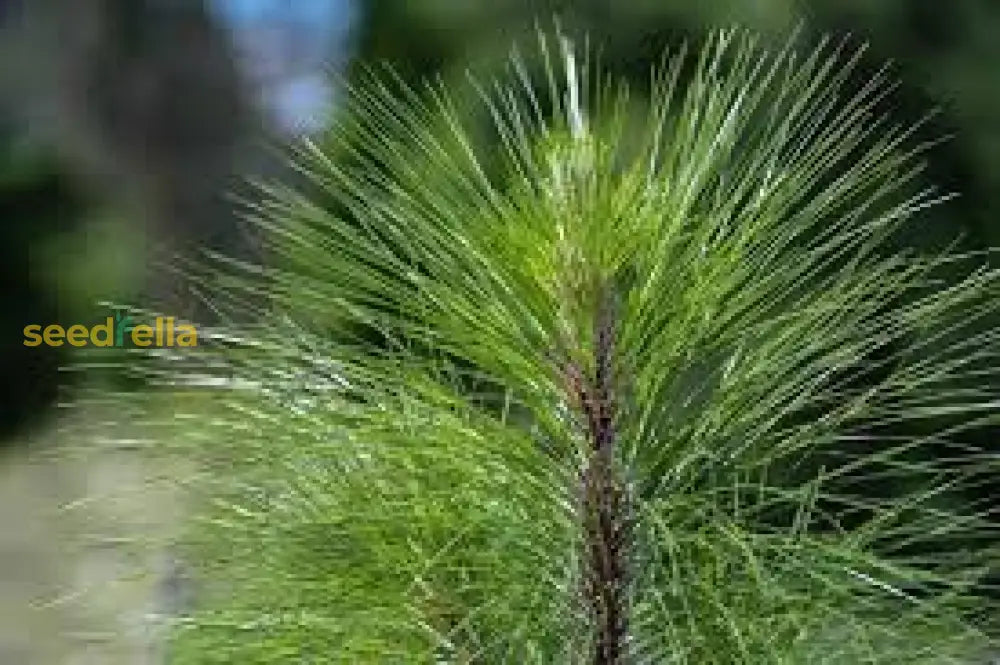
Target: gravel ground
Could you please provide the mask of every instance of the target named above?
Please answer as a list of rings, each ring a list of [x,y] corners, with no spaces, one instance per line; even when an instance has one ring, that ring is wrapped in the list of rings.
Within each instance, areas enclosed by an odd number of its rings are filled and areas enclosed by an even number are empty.
[[[0,452],[0,665],[149,665],[162,662],[163,613],[176,608],[176,567],[165,544],[179,525],[180,511],[177,492],[168,481],[172,470],[161,461],[154,464],[142,450],[86,445],[100,427],[82,427],[64,420]]]
[[[140,449],[100,443],[106,429],[98,419],[89,418],[87,427],[65,420],[0,453],[0,665],[158,665],[163,662],[164,617],[179,611],[186,603],[189,592],[180,564],[171,556],[168,543],[175,535],[184,510],[174,481],[184,471],[179,464],[153,460]],[[1000,656],[969,665],[1000,665]]]

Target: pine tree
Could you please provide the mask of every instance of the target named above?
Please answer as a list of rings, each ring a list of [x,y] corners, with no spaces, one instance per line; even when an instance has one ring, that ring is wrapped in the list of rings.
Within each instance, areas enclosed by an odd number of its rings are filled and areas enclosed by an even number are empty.
[[[197,607],[178,625],[171,653],[178,663],[845,663],[968,663],[986,652],[989,605],[981,586],[996,556],[988,507],[969,504],[960,492],[995,472],[996,456],[965,444],[964,433],[996,420],[996,333],[978,324],[999,307],[997,274],[981,256],[900,254],[887,241],[945,197],[912,187],[927,147],[877,114],[892,86],[882,74],[856,92],[844,88],[857,56],[826,42],[802,56],[793,41],[774,53],[741,32],[717,32],[694,58],[677,53],[652,73],[652,106],[640,118],[624,89],[566,40],[541,38],[537,69],[515,56],[506,80],[478,87],[494,140],[483,142],[441,83],[414,90],[389,71],[374,71],[351,89],[346,110],[322,140],[303,142],[292,152],[303,184],[262,186],[248,209],[268,244],[265,265],[222,260],[205,276],[214,308],[234,315],[229,325],[203,329],[200,353],[157,371],[180,389],[166,432],[206,466],[198,488],[212,506],[188,545],[200,582]],[[215,375],[214,387],[190,387],[191,364],[198,376]],[[255,325],[235,315],[248,308],[261,314]]]

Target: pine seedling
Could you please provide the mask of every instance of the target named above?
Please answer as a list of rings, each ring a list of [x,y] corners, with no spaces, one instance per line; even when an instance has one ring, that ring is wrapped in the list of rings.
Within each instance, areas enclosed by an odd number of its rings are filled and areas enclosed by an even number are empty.
[[[176,626],[170,652],[176,663],[666,663],[693,665],[740,663],[971,663],[987,652],[990,605],[982,583],[996,562],[990,509],[967,497],[996,470],[996,456],[971,444],[971,435],[997,421],[997,333],[986,325],[999,306],[997,273],[979,256],[903,252],[893,240],[943,197],[917,187],[925,146],[877,112],[893,87],[880,72],[855,91],[847,86],[858,56],[826,42],[802,56],[792,44],[772,53],[741,32],[722,31],[694,57],[678,53],[652,72],[649,110],[638,116],[626,90],[564,39],[541,39],[537,69],[513,58],[507,79],[475,86],[490,136],[440,83],[414,89],[385,69],[351,86],[344,110],[327,134],[292,150],[300,185],[264,185],[247,207],[268,248],[263,266],[222,260],[207,275],[210,303],[234,323],[203,330],[201,349],[158,371],[179,393],[167,433],[207,470],[197,486],[209,507],[187,546],[198,584],[196,605]],[[237,323],[246,309],[261,313],[257,324]]]

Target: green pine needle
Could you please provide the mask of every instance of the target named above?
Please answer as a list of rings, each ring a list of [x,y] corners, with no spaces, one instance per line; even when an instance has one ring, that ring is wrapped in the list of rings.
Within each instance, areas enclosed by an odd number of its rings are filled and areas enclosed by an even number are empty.
[[[351,87],[346,110],[324,137],[295,148],[292,163],[304,179],[299,186],[263,185],[248,209],[268,244],[266,266],[221,259],[204,278],[211,302],[232,324],[202,331],[202,349],[155,371],[179,388],[165,436],[205,464],[197,488],[209,505],[187,545],[199,581],[197,606],[176,627],[171,650],[176,663],[830,663],[970,663],[987,653],[990,610],[982,580],[997,565],[993,512],[966,497],[996,472],[996,454],[974,447],[969,432],[996,424],[998,274],[975,256],[903,253],[893,239],[943,196],[918,188],[924,145],[877,113],[893,86],[880,72],[855,92],[846,86],[859,57],[825,42],[804,57],[792,46],[770,53],[742,32],[716,33],[695,59],[678,53],[652,74],[651,106],[641,115],[626,90],[565,40],[542,39],[538,69],[515,57],[506,80],[471,86],[481,94],[470,109],[437,83],[414,91],[386,69]],[[192,387],[191,375],[224,377],[217,387]]]

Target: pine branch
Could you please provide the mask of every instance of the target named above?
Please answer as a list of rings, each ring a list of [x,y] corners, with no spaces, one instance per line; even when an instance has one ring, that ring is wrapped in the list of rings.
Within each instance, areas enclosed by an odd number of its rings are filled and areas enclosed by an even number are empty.
[[[804,663],[907,665],[971,662],[994,643],[987,620],[996,607],[982,591],[998,552],[995,508],[968,501],[966,493],[997,474],[997,462],[970,434],[998,424],[1000,275],[982,256],[900,252],[893,239],[943,197],[917,187],[923,155],[910,127],[894,127],[874,114],[892,86],[881,73],[854,91],[846,86],[858,56],[826,42],[801,55],[794,43],[770,53],[742,32],[714,34],[692,63],[681,53],[653,73],[650,106],[643,112],[592,63],[579,65],[567,40],[560,60],[542,37],[537,61],[514,61],[509,79],[472,87],[463,104],[439,83],[414,91],[390,72],[373,72],[348,90],[346,110],[324,137],[297,145],[290,160],[309,186],[265,185],[247,213],[266,239],[272,263],[261,267],[221,258],[192,279],[233,322],[201,333],[198,353],[154,362],[151,373],[169,395],[162,439],[202,464],[198,492],[210,498],[188,544],[189,557],[208,587],[176,636],[176,663],[346,662],[783,664]],[[260,323],[240,326],[252,308]]]

